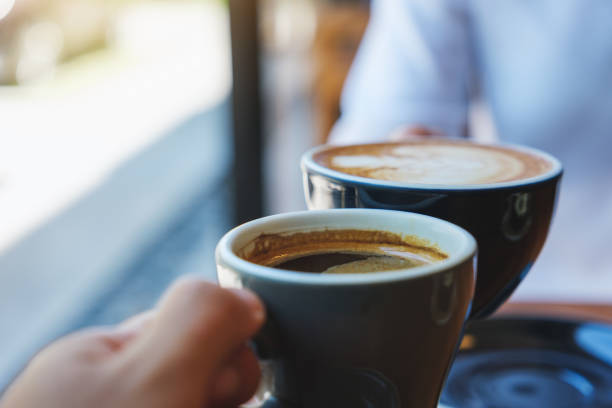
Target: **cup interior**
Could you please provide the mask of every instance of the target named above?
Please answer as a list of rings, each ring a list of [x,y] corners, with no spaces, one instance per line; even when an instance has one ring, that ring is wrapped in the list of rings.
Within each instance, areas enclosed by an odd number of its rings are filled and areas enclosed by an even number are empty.
[[[458,226],[442,220],[419,214],[396,211],[372,209],[334,209],[297,212],[276,215],[252,221],[235,228],[224,236],[217,247],[217,259],[245,274],[250,274],[270,279],[297,281],[302,283],[323,284],[370,283],[411,278],[440,272],[465,261],[476,253],[476,242],[468,232]],[[445,253],[448,257],[444,260],[421,266],[406,269],[368,274],[344,274],[340,275],[312,274],[279,269],[255,264],[241,258],[238,254],[246,249],[262,234],[288,234],[306,231],[348,229],[385,231],[405,236],[414,236]]]

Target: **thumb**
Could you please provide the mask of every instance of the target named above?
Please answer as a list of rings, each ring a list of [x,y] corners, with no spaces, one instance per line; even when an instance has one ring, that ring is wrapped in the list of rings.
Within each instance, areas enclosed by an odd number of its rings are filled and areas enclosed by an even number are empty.
[[[147,336],[143,336],[138,353],[141,361],[147,361],[148,370],[151,375],[163,376],[158,381],[165,387],[175,385],[187,394],[207,392],[221,368],[230,360],[233,355],[261,326],[265,317],[264,307],[259,299],[251,292],[244,290],[228,290],[202,280],[193,278],[183,278],[171,287],[163,297],[157,309],[157,316],[151,325]],[[192,395],[195,399],[204,398],[203,395]]]

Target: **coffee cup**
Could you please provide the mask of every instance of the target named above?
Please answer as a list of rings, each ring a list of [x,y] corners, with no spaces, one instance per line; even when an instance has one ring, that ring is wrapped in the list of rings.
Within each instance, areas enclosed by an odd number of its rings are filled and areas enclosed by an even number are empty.
[[[276,215],[252,221],[230,231],[219,242],[216,253],[219,283],[226,287],[248,288],[259,294],[267,309],[267,321],[255,340],[256,351],[269,369],[271,381],[264,407],[326,408],[395,407],[435,407],[469,312],[475,284],[476,241],[467,231],[451,223],[420,214],[374,209],[344,209],[299,212]],[[302,272],[266,265],[276,254],[303,253],[303,248],[318,255],[363,246],[365,241],[368,245],[382,242],[386,252],[395,254],[394,245],[414,246],[419,251],[433,251],[444,256],[416,266],[368,273],[322,273]]]
[[[558,160],[543,152],[526,147],[509,145],[484,145],[471,142],[445,139],[434,139],[410,142],[344,146],[322,146],[314,148],[303,155],[301,163],[304,179],[304,188],[308,209],[350,208],[374,208],[416,212],[443,219],[463,227],[475,237],[479,246],[477,282],[471,317],[485,317],[497,309],[510,295],[529,271],[544,244],[553,215],[562,169]]]

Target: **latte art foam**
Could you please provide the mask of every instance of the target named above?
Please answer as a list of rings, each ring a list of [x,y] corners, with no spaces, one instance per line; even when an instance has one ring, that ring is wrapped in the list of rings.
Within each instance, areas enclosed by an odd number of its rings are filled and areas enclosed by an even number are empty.
[[[531,178],[551,170],[553,166],[551,162],[542,157],[505,147],[483,145],[467,142],[433,141],[345,146],[331,148],[317,153],[314,157],[315,161],[333,170],[357,176],[388,181],[427,184],[452,185],[490,184]]]

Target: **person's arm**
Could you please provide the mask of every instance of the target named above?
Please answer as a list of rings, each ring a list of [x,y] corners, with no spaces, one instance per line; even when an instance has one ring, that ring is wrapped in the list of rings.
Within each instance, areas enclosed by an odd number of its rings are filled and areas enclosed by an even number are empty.
[[[463,0],[373,0],[370,22],[346,82],[341,103],[341,117],[332,132],[330,143],[352,143],[384,140],[399,128],[412,127],[452,136],[464,135],[467,124],[468,105],[472,88],[472,52],[469,34],[468,14]]]
[[[195,278],[183,278],[169,289],[155,310],[117,326],[91,329],[74,333],[53,343],[38,354],[0,399],[0,408],[65,408],[69,407],[106,408],[208,408],[237,406],[250,398],[257,388],[260,374],[257,359],[246,343],[261,326],[265,318],[264,306],[255,295],[245,290],[228,290]]]

